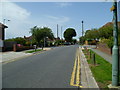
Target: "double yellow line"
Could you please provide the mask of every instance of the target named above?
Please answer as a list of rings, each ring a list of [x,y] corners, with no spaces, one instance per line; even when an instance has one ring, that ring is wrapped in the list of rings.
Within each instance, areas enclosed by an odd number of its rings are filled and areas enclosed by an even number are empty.
[[[77,49],[76,56],[74,64],[73,71],[71,77],[70,85],[72,86],[83,87],[81,86],[80,85],[80,56],[79,49]]]

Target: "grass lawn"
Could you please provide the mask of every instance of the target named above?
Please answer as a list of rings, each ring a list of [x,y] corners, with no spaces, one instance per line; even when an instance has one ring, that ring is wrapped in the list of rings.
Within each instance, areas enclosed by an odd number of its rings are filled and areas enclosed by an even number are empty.
[[[36,49],[36,51],[34,50],[26,51],[26,53],[31,53],[35,52],[42,51],[42,49]]]
[[[93,74],[93,75],[95,78],[100,88],[107,88],[110,83],[111,85],[112,77],[111,79],[112,75],[112,65],[100,56],[95,53],[95,56],[96,64],[94,67],[92,60],[93,59],[88,59],[87,60],[89,64],[91,70]],[[86,58],[88,58],[88,55],[86,55],[86,51],[84,50],[83,49],[84,54],[85,52]],[[94,53],[91,49],[90,52],[91,50],[91,55]]]

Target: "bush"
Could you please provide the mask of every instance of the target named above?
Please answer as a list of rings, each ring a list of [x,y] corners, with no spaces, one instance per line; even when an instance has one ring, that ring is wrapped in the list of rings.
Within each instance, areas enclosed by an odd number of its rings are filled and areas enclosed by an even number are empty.
[[[109,48],[113,47],[113,37],[109,38],[111,39],[108,39],[106,43]]]

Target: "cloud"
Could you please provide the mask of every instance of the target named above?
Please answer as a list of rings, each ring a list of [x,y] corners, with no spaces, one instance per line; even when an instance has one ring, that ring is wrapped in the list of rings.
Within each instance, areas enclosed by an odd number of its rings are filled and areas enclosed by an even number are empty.
[[[20,7],[14,3],[10,2],[2,2],[4,3],[0,3],[0,6],[2,6],[2,13],[3,17],[13,19],[19,20],[23,20],[27,18],[29,15],[30,17],[30,12],[29,12],[25,9]]]
[[[54,23],[64,24],[65,23],[71,20],[69,19],[71,18],[64,16],[59,16],[61,17],[47,15],[46,18],[47,16],[48,20],[52,21]]]
[[[56,6],[63,8],[64,7],[71,6],[73,4],[66,2],[60,2],[55,4],[58,5]]]
[[[3,2],[1,3],[0,4],[1,8],[0,6],[0,12],[3,12],[1,13],[0,14],[0,21],[3,22],[3,19],[6,19],[5,24],[9,25],[8,26],[8,29],[6,31],[6,37],[9,38],[15,37],[18,36],[24,36],[25,33],[28,33],[27,28],[25,32],[25,29],[26,27],[29,23],[29,16],[32,14],[25,9],[12,2]],[[8,18],[10,21],[9,23],[7,20]]]
[[[24,8],[23,8],[19,6],[15,3],[11,2],[7,2],[3,3],[0,3],[0,12],[3,12],[1,13],[0,14],[0,20],[2,23],[3,19],[7,19],[6,20],[5,24],[8,26],[8,29],[6,29],[6,38],[22,37],[25,35],[26,36],[30,36],[30,32],[29,34],[30,28],[31,28],[35,26],[36,25],[41,27],[42,26],[46,26],[50,27],[53,31],[54,35],[56,32],[56,24],[59,24],[61,26],[67,24],[70,20],[70,18],[66,16],[58,16],[46,15],[42,15],[38,18],[39,17],[34,17],[30,14],[33,12],[30,12]],[[8,18],[10,21],[9,23],[7,20]]]

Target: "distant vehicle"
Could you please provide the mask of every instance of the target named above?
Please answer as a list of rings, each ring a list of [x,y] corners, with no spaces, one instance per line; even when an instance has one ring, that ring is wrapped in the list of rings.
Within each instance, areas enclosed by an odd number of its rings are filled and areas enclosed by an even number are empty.
[[[69,42],[65,42],[64,45],[71,45],[71,43]]]

